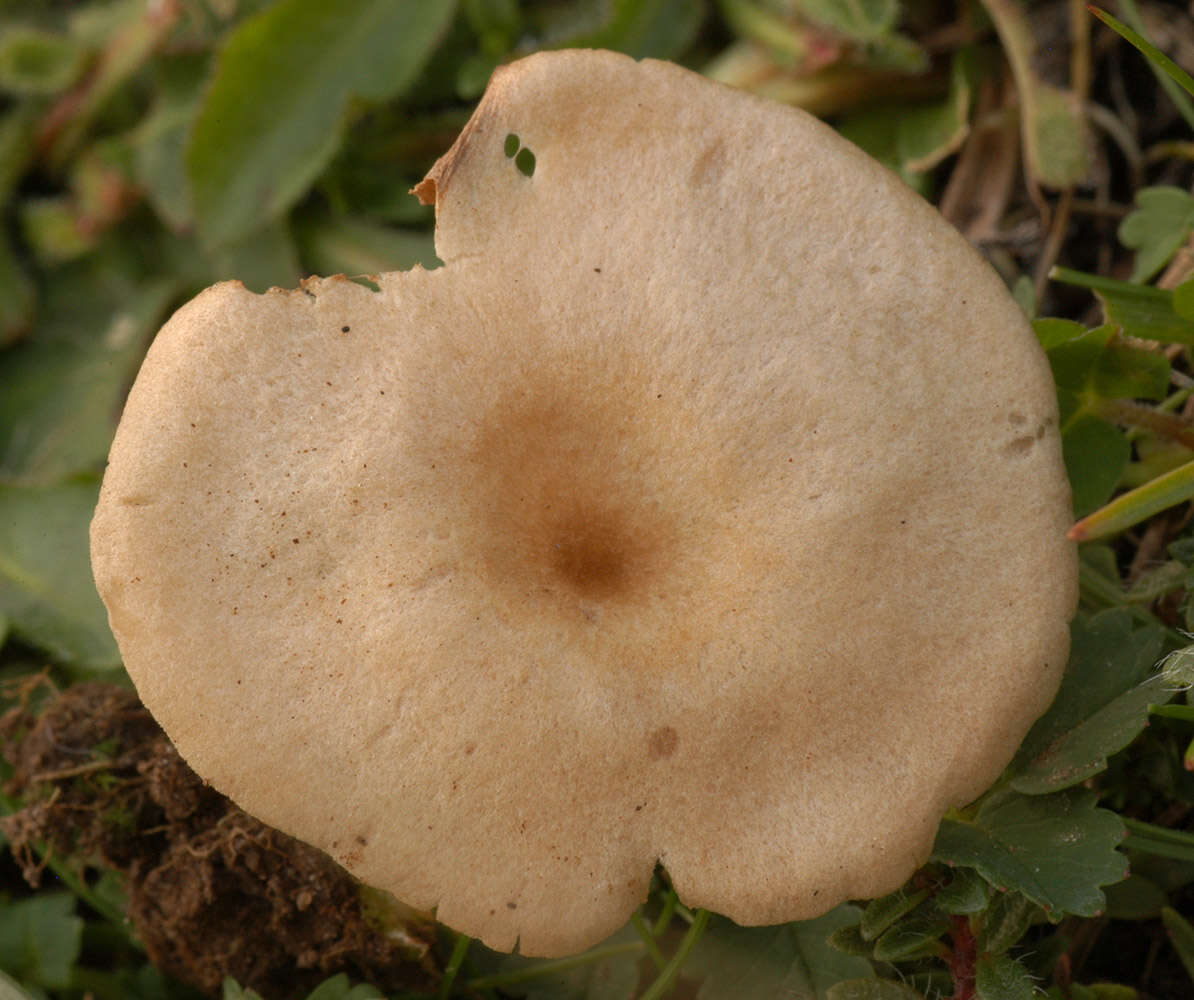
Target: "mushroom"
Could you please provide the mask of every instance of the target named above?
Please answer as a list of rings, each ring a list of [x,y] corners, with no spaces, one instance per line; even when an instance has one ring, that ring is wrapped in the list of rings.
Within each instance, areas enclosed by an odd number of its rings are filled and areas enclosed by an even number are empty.
[[[549,957],[580,950],[615,930],[644,898],[658,861],[684,901],[751,925],[814,917],[841,901],[893,891],[927,858],[941,814],[984,791],[1055,693],[1065,660],[1077,578],[1052,379],[1028,324],[992,270],[933,210],[901,182],[812,117],[708,82],[673,65],[598,52],[538,54],[498,71],[464,133],[415,191],[436,207],[440,269],[378,275],[378,292],[338,276],[256,296],[235,282],[213,286],[177,312],[151,346],[116,435],[92,533],[94,571],[129,671],[142,697],[196,771],[254,815],[325,850],[358,876],[496,948]]]

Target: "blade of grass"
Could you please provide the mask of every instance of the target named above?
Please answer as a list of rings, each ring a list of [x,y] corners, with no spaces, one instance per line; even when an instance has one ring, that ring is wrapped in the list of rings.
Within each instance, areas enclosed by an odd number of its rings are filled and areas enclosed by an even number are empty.
[[[1143,836],[1158,841],[1183,846],[1194,850],[1194,833],[1188,832],[1135,819],[1122,817],[1130,836]]]
[[[1161,911],[1162,921],[1170,940],[1189,976],[1194,980],[1194,927],[1174,909],[1164,906]]]
[[[1125,530],[1158,513],[1194,497],[1194,461],[1180,466],[1142,486],[1121,495],[1102,508],[1080,520],[1069,530],[1066,537],[1079,542],[1101,539]]]
[[[469,936],[461,934],[457,936],[452,953],[445,967],[439,993],[439,1000],[447,1000],[451,997],[456,979],[463,964],[472,940]]]
[[[1182,831],[1174,830],[1127,817],[1122,817],[1127,833],[1123,846],[1143,853],[1180,860],[1194,861],[1194,835]]]
[[[702,909],[696,911],[693,922],[665,968],[661,972],[659,976],[642,995],[640,1000],[659,1000],[669,992],[689,955],[704,932],[710,918],[710,911]]]
[[[655,940],[652,930],[647,924],[640,912],[636,911],[632,917],[632,925],[641,938],[657,969],[662,970],[666,965],[666,959]]]
[[[1194,705],[1150,705],[1149,710],[1150,714],[1162,717],[1173,718],[1189,722],[1194,722]]]
[[[1097,7],[1089,6],[1088,11],[1139,50],[1148,60],[1162,87],[1169,95],[1184,119],[1194,129],[1194,107],[1188,97],[1194,97],[1194,78],[1153,45],[1138,31]],[[1143,24],[1133,0],[1121,0],[1121,8],[1128,19],[1135,22],[1136,28],[1142,28]]]
[[[663,907],[652,929],[653,936],[658,937],[670,924],[679,903],[678,897],[674,889],[668,889]]]

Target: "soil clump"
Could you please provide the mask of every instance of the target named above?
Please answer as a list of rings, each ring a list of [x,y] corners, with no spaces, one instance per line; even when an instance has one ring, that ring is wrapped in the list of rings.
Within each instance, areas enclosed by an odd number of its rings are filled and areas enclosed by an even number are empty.
[[[127,916],[151,961],[163,971],[208,993],[217,994],[226,975],[272,1000],[303,996],[326,977],[341,972],[388,990],[427,988],[437,977],[431,950],[435,927],[428,915],[407,911],[390,898],[364,888],[325,854],[255,820],[200,780],[184,762],[132,691],[110,684],[80,683],[47,698],[39,679],[0,720],[0,744],[14,771],[5,791],[23,806],[0,822],[28,882],[37,887],[48,857],[64,858],[84,876],[104,867],[121,875],[127,896]]]

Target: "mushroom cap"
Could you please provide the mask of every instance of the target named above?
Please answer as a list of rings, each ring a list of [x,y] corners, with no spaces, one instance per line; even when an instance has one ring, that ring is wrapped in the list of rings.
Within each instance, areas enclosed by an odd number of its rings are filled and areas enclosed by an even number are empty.
[[[714,84],[676,66],[595,51],[537,54],[500,70],[460,138],[417,190],[436,205],[439,270],[380,275],[377,292],[339,277],[255,296],[234,282],[209,288],[173,316],[152,345],[119,426],[92,531],[93,569],[137,690],[194,769],[254,815],[325,850],[360,877],[496,948],[552,956],[584,948],[617,929],[644,898],[659,860],[684,901],[753,925],[813,917],[842,901],[895,890],[929,854],[942,812],[975,797],[997,776],[1055,692],[1066,658],[1077,576],[1052,379],[1028,324],[993,272],[953,229],[897,179],[812,117]],[[535,154],[533,177],[508,154],[517,143]]]

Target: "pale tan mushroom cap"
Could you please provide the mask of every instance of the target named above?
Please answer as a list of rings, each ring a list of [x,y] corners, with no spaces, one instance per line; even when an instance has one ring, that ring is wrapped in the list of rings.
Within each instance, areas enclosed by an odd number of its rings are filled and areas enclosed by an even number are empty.
[[[892,891],[926,858],[942,811],[978,795],[998,774],[1055,691],[1066,656],[1076,574],[1052,380],[1028,325],[994,274],[950,227],[899,181],[809,116],[719,87],[673,65],[574,51],[535,56],[500,71],[460,139],[419,189],[436,203],[441,270],[381,275],[379,294],[339,277],[257,297],[235,283],[212,287],[178,312],[156,340],[127,405],[93,527],[93,566],[129,671],[145,701],[194,768],[253,814],[326,850],[360,877],[497,948],[551,956],[581,949],[616,929],[643,898],[659,858],[685,901],[754,925],[815,916],[843,900]],[[535,154],[529,178],[503,150],[510,133]]]

